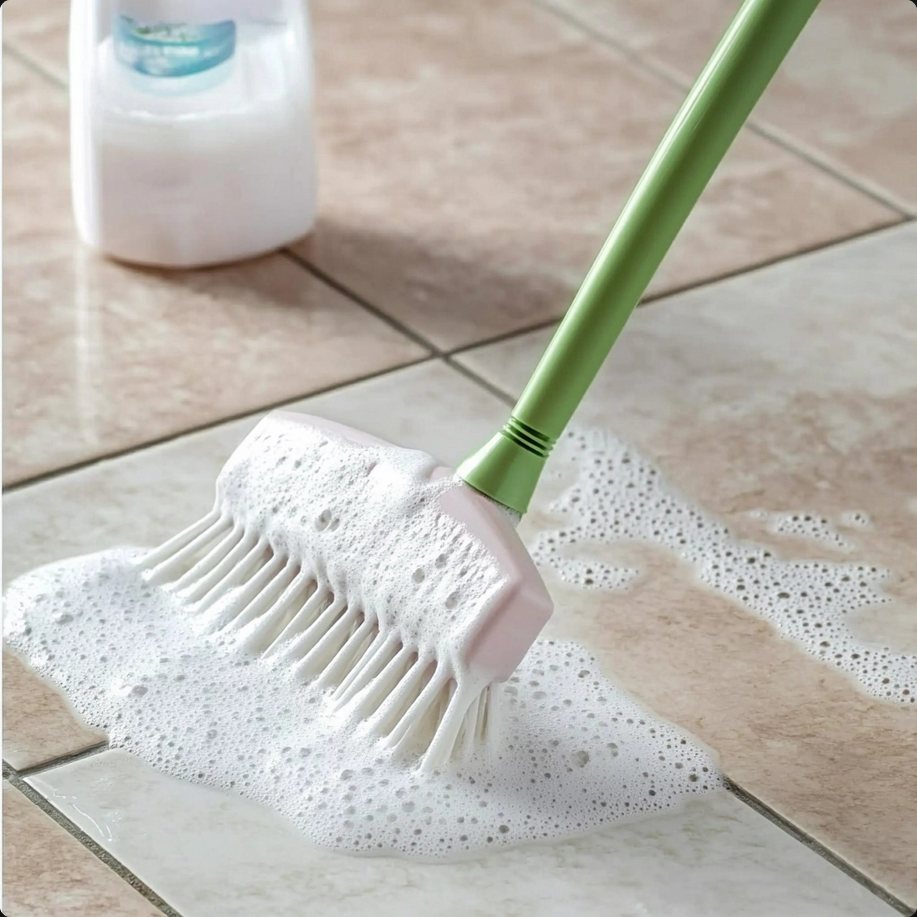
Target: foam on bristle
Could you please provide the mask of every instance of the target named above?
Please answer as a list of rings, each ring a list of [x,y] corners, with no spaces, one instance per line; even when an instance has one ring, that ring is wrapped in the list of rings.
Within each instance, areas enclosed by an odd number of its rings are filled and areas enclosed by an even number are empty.
[[[691,564],[698,579],[771,622],[778,630],[818,658],[850,674],[872,695],[896,702],[913,704],[917,695],[917,656],[859,640],[846,623],[856,609],[892,601],[880,586],[890,572],[863,563],[822,560],[792,560],[777,555],[773,549],[735,538],[726,526],[675,492],[649,460],[608,432],[597,430],[571,430],[559,444],[549,474],[567,481],[575,470],[575,480],[549,508],[566,519],[559,528],[539,532],[530,550],[538,563],[556,568],[563,579],[577,585],[620,587],[639,571],[606,567],[577,558],[577,545],[635,540],[663,546]],[[802,536],[841,551],[850,551],[851,545],[824,516],[813,513],[766,514],[756,511],[757,518],[770,518],[772,531]],[[841,525],[863,529],[871,524],[867,514],[851,510],[840,517]]]

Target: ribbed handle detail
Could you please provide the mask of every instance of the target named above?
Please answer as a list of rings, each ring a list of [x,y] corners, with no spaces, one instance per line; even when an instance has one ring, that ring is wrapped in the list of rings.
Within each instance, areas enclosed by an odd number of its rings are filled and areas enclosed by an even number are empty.
[[[501,435],[517,445],[532,453],[540,458],[545,459],[549,456],[556,441],[544,434],[527,425],[512,415],[501,430]]]

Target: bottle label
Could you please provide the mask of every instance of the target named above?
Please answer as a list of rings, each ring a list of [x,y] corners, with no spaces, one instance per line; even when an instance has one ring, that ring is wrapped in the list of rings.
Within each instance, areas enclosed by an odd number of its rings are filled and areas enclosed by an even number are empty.
[[[236,26],[234,20],[210,24],[156,23],[141,21],[122,15],[115,18],[113,36],[116,57],[121,63],[142,74],[158,77],[184,77],[212,69],[233,56],[236,42]]]

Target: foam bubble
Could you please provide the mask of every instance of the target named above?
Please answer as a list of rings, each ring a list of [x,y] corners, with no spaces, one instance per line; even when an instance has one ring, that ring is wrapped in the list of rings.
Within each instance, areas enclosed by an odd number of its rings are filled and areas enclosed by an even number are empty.
[[[597,430],[571,430],[558,446],[553,475],[566,480],[572,467],[577,478],[549,509],[567,518],[560,528],[539,532],[531,550],[536,561],[558,568],[564,578],[574,583],[582,578],[582,561],[568,559],[571,545],[593,541],[606,544],[635,539],[664,547],[691,563],[698,580],[733,598],[764,618],[814,656],[852,675],[871,695],[902,703],[914,703],[917,695],[917,655],[859,641],[848,626],[848,617],[860,608],[892,601],[881,589],[890,572],[865,563],[787,559],[762,546],[735,538],[724,524],[700,510],[666,484],[658,470],[637,451],[608,432]],[[808,512],[772,515],[776,532],[800,534],[845,551],[851,547],[826,518]],[[868,527],[871,523],[866,513],[848,512],[840,521],[850,527]]]

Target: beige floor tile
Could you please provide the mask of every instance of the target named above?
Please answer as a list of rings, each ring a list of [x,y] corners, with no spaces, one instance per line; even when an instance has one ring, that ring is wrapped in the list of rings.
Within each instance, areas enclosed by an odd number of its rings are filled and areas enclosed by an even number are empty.
[[[4,64],[4,482],[9,483],[347,381],[422,357],[423,350],[280,254],[221,269],[176,273],[131,269],[98,257],[76,240],[70,216],[66,94],[60,88],[11,59]]]
[[[828,917],[892,917],[894,910],[724,791],[689,800],[684,808],[566,842],[525,847],[461,863],[433,865],[389,858],[352,858],[309,845],[288,822],[266,808],[234,795],[171,779],[122,751],[108,753],[29,778],[35,787],[186,917],[246,917],[250,914],[285,915],[305,911],[314,917],[373,917],[380,914],[407,917],[625,917],[672,914],[682,917]]]
[[[906,0],[824,0],[787,58],[755,114],[755,120],[913,213],[917,211],[917,175],[913,166],[913,152],[917,143],[917,21],[913,3]],[[624,0],[547,0],[548,5],[572,16],[613,41],[630,47],[683,81],[694,80],[738,6],[737,0],[689,0],[676,4],[663,0],[635,3]]]
[[[105,734],[87,726],[56,689],[53,685],[36,676],[27,665],[11,652],[3,649],[3,760],[19,771],[67,755],[75,754],[105,741]]]
[[[17,790],[5,784],[3,788],[3,913],[12,917],[83,917],[90,914],[114,917],[161,917],[161,911],[132,888]]]
[[[578,415],[580,422],[600,424],[636,447],[660,469],[670,487],[732,531],[785,557],[857,562],[891,571],[885,590],[893,602],[866,609],[852,627],[863,638],[900,653],[917,652],[917,583],[913,576],[913,546],[917,537],[917,432],[915,427],[917,326],[913,305],[913,263],[917,226],[890,230],[651,305],[637,312]],[[643,577],[627,592],[584,592],[551,579],[562,608],[552,627],[600,650],[608,668],[653,709],[690,730],[718,752],[726,775],[912,906],[917,906],[917,874],[912,853],[917,842],[917,707],[876,700],[843,673],[818,661],[749,610],[696,580],[696,568],[665,548],[604,549],[611,563],[641,568]],[[463,361],[507,392],[518,392],[548,340],[544,331],[469,353]],[[868,528],[845,527],[846,552],[806,539],[773,533],[754,512],[809,512],[843,526],[842,513],[859,510],[872,520]],[[563,525],[546,510],[555,485],[547,484],[524,525],[529,533]]]
[[[452,348],[556,316],[563,312],[684,94],[640,69],[623,56],[524,1],[476,2],[446,11],[419,0],[401,0],[379,18],[367,2],[315,4],[322,213],[318,231],[298,249],[321,268],[442,347]],[[658,293],[731,272],[888,221],[893,214],[773,144],[745,132],[737,142],[650,289]]]

